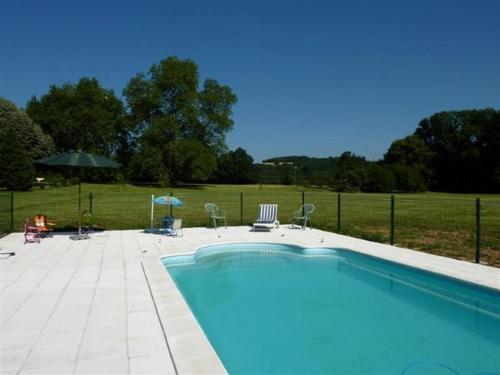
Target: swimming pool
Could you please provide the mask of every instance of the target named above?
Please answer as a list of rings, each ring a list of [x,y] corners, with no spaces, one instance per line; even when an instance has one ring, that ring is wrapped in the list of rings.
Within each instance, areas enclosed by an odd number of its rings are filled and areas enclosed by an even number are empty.
[[[495,291],[357,253],[346,249],[305,248],[283,244],[246,243],[210,246],[199,249],[195,254],[163,258],[163,262],[229,373],[234,374],[309,373],[435,374],[475,374],[500,373],[500,293]]]

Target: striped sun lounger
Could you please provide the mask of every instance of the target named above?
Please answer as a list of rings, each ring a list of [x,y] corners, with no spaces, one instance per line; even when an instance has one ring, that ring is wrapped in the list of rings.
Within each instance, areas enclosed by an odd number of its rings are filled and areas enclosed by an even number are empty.
[[[253,230],[271,230],[275,227],[279,227],[279,221],[277,220],[278,206],[277,204],[259,204],[260,210],[259,217],[253,225]]]

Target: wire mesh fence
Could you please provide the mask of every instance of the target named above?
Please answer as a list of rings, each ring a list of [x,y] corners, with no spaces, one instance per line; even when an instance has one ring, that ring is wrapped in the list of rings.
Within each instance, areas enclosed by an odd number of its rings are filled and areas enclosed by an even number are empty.
[[[390,224],[390,196],[386,195],[371,195],[341,194],[341,219],[340,232],[344,234],[369,240],[384,243],[389,242]]]
[[[0,237],[8,233],[11,229],[12,225],[11,221],[12,217],[11,212],[12,203],[11,200],[13,196],[13,193],[2,192],[0,195]]]
[[[481,202],[480,227],[480,233],[481,244],[480,242],[481,260],[483,260],[490,265],[500,266],[500,201],[485,200]]]
[[[440,255],[471,261],[475,260],[475,201],[433,200],[396,199],[395,204],[395,244],[400,246],[424,251]]]
[[[316,207],[311,220],[312,225],[317,228],[383,243],[392,243],[399,246],[469,261],[476,261],[477,251],[480,250],[480,262],[500,267],[500,200],[486,199],[479,201],[474,199],[426,198],[420,196],[402,195],[346,193],[341,194],[325,191],[305,191],[255,190],[246,192],[197,189],[173,189],[170,193],[185,202],[181,208],[151,204],[151,194],[158,196],[167,194],[164,189],[152,189],[149,194],[131,191],[93,191],[91,186],[82,190],[80,209],[77,186],[63,190],[52,189],[21,193],[0,192],[0,234],[12,231],[22,231],[24,219],[32,218],[40,212],[56,223],[59,230],[68,230],[77,226],[79,211],[92,211],[96,226],[106,229],[138,229],[161,225],[161,218],[170,215],[182,218],[185,227],[206,226],[208,222],[204,207],[204,203],[213,203],[226,212],[228,225],[250,225],[257,219],[260,203],[278,203],[278,217],[282,224],[290,224],[293,213],[304,203],[313,203]]]

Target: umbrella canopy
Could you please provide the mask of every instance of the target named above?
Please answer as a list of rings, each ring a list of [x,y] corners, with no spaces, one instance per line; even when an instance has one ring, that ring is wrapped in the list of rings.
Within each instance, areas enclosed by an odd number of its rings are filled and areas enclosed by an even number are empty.
[[[161,197],[157,197],[154,199],[154,203],[160,205],[169,205],[175,207],[179,207],[183,205],[183,202],[179,199],[175,197],[171,196],[159,196]]]
[[[52,166],[88,167],[101,168],[119,168],[120,164],[104,157],[97,155],[80,151],[76,152],[71,152],[61,153],[49,156],[36,161],[37,163]],[[76,240],[89,238],[88,235],[81,233],[81,182],[79,179],[78,190],[78,235],[69,237]]]
[[[86,167],[109,168],[116,168],[120,167],[120,164],[116,162],[106,158],[102,156],[97,155],[79,151],[81,152],[70,152],[57,154],[46,157],[37,161],[37,163],[54,166],[65,166]]]

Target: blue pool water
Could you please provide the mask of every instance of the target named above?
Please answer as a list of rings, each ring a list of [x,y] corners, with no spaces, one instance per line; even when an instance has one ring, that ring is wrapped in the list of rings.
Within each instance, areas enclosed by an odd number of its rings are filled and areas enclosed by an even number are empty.
[[[429,273],[406,267],[343,249],[310,249],[278,244],[234,244],[204,247],[194,255],[164,258],[164,263],[226,368],[230,374],[450,374],[500,374],[500,293]]]

